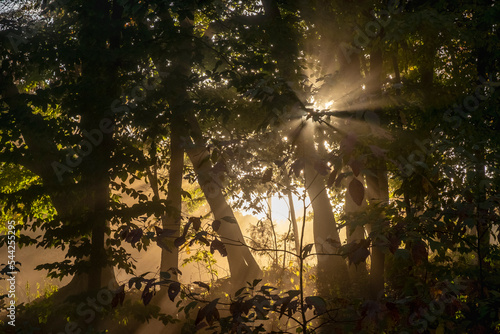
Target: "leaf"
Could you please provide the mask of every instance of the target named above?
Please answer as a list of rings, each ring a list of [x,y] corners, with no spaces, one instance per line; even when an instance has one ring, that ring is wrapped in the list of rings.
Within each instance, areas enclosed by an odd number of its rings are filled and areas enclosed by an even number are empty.
[[[151,291],[147,291],[146,293],[143,293],[142,297],[143,303],[146,307],[149,304],[153,296],[153,293]]]
[[[309,244],[304,247],[303,246],[302,257],[303,259],[306,258],[311,251],[314,244],[310,243],[312,244]]]
[[[353,172],[354,176],[356,176],[357,177],[360,173],[362,166],[362,162],[357,159],[355,159],[351,161],[349,165],[350,165],[351,169]]]
[[[129,233],[130,229],[130,228],[131,227],[127,226],[125,227],[120,231],[119,236],[121,240],[125,240],[127,237]]]
[[[257,286],[262,280],[263,279],[254,279],[254,280],[251,285],[253,287]]]
[[[195,281],[192,283],[196,284],[201,287],[207,289],[205,290],[210,291],[210,286],[207,284],[203,282],[199,281]]]
[[[348,175],[345,173],[340,173],[337,178],[335,182],[335,187],[340,187],[342,180]]]
[[[428,260],[428,252],[427,245],[424,241],[420,240],[417,240],[412,242],[411,253],[412,258],[415,263],[417,265],[423,262],[427,262]]]
[[[196,325],[196,330],[198,331],[202,329],[207,326],[209,325],[205,322],[202,322]]]
[[[174,243],[175,247],[179,248],[180,247],[186,242],[186,238],[182,236],[177,238],[174,241]]]
[[[125,284],[123,284],[116,290],[111,304],[112,306],[112,308],[114,308],[119,305],[123,305],[124,300],[125,296]]]
[[[353,264],[358,265],[366,260],[366,258],[370,255],[370,251],[366,248],[364,247],[360,247],[348,255],[349,264]]]
[[[156,226],[155,227],[156,236],[160,239],[170,236],[174,235],[176,232],[176,230],[170,229],[163,229]]]
[[[188,198],[192,200],[192,197],[190,193],[184,190],[181,190],[181,194],[184,198]]]
[[[222,218],[221,219],[226,221],[230,223],[237,224],[237,221],[234,216],[226,216]]]
[[[176,296],[179,294],[180,290],[180,283],[178,282],[174,282],[169,285],[168,292],[169,299],[173,302]]]
[[[175,275],[182,275],[182,273],[178,268],[174,267],[171,267],[167,270],[170,271]]]
[[[167,271],[161,271],[160,274],[160,279],[165,280],[167,280],[171,278],[171,274]]]
[[[304,169],[305,165],[304,161],[302,159],[298,159],[290,165],[290,174],[293,172],[295,175],[295,177],[299,177],[301,171]]]
[[[215,250],[220,251],[218,252],[222,255],[220,256],[226,257],[227,255],[227,251],[225,246],[221,241],[216,238],[216,239],[212,241],[212,243],[210,247],[210,252],[213,254]]]
[[[354,202],[360,207],[362,203],[364,198],[364,193],[365,193],[363,184],[358,180],[357,179],[353,179],[350,183],[348,188],[349,190],[350,195]]]
[[[185,314],[188,315],[188,314],[190,310],[195,308],[197,306],[198,302],[197,301],[193,301],[191,302],[187,305],[186,306],[184,309]]]
[[[139,228],[138,228],[131,231],[127,234],[126,241],[132,244],[132,246],[136,246],[134,245],[142,238],[143,234],[143,230]]]
[[[206,319],[209,324],[211,324],[212,323],[214,318],[216,319],[220,318],[219,313],[216,307],[216,306],[218,302],[219,298],[216,298],[208,304],[199,310],[195,321],[195,325],[196,325],[200,324],[203,319]]]
[[[328,179],[327,183],[327,187],[329,188],[333,186],[337,177],[338,170],[337,172],[336,168],[335,170],[333,170]]]
[[[366,259],[370,254],[369,248],[370,244],[370,239],[364,239],[360,240],[354,241],[342,246],[342,253],[348,257],[349,265],[353,264],[358,265],[366,260]]]
[[[312,309],[314,306],[314,312],[316,315],[320,315],[326,313],[327,311],[327,305],[324,299],[318,296],[309,296],[305,298],[305,302],[307,306],[307,308]]]
[[[143,278],[137,277],[133,277],[129,280],[128,287],[129,285],[129,290],[135,283],[136,288],[140,290],[141,284],[140,280]]]
[[[235,292],[235,297],[238,297],[246,288],[247,287],[243,287],[239,289]]]
[[[314,164],[314,169],[321,175],[326,176],[330,172],[330,168],[327,163],[323,160],[316,160]]]
[[[288,290],[287,293],[291,299],[292,299],[297,296],[299,296],[301,291],[299,290]]]
[[[192,223],[194,229],[198,232],[201,227],[201,218],[199,217],[190,217],[188,221]]]
[[[187,220],[189,221],[184,225],[183,235],[181,236],[186,237],[187,234],[192,223],[191,220]]]
[[[215,164],[218,160],[219,157],[218,150],[214,150],[211,155],[210,159],[213,164]]]
[[[267,168],[262,177],[262,182],[265,183],[270,182],[272,179],[273,172],[272,168]]]
[[[207,235],[207,232],[203,231],[198,233],[197,233],[195,237],[191,242],[191,244],[196,240],[197,240],[202,243],[206,245],[206,246],[210,246],[210,242],[205,238],[205,235]]]
[[[214,220],[212,224],[212,227],[215,232],[217,232],[219,230],[221,223],[221,221],[219,220]]]

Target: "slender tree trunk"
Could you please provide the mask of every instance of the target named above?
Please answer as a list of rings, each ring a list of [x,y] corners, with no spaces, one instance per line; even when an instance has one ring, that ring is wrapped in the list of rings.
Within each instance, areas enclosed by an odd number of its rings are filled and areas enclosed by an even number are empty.
[[[183,126],[182,121],[173,117],[170,126],[170,157],[169,176],[167,201],[171,207],[172,213],[162,216],[162,225],[164,229],[171,229],[176,231],[173,237],[175,238],[179,236],[180,230],[182,203],[182,186],[184,162],[184,154],[183,141],[181,137]],[[164,272],[172,268],[178,268],[178,258],[179,252],[177,247],[172,247],[170,251],[162,248],[160,271]],[[175,271],[171,273],[176,280],[177,276]]]
[[[387,169],[385,160],[382,158],[373,158],[369,165],[369,171],[371,172],[366,175],[367,185],[368,200],[371,205],[385,205],[389,200],[388,188]],[[372,243],[370,280],[369,285],[371,299],[379,298],[383,296],[384,288],[385,255],[387,247],[383,245],[381,238],[374,237]],[[376,99],[381,97],[383,59],[382,50],[376,47],[370,54],[370,71],[368,79],[368,93]],[[381,217],[374,223],[370,224],[369,228],[372,235],[383,235],[386,225],[385,220]],[[374,106],[374,112],[378,111]]]
[[[289,178],[285,170],[285,179],[284,181],[287,188],[285,191],[286,193],[289,205],[289,218],[292,225],[293,232],[294,234],[295,250],[297,255],[301,254],[300,253],[300,234],[296,217],[295,208],[293,200],[292,191],[291,193],[290,187],[291,187]]]
[[[354,264],[349,265],[349,276],[354,285],[354,288],[362,295],[364,294],[363,289],[364,283],[368,277],[368,273],[365,260],[361,263],[356,265]],[[346,193],[345,204],[344,210],[347,215],[360,213],[362,210],[366,209],[366,195],[361,204],[363,205],[358,205],[354,202],[348,186]],[[353,229],[352,222],[347,221],[346,233],[347,243],[359,242],[365,238],[365,230],[363,226],[358,226]],[[364,184],[364,179],[360,173],[358,177],[352,176],[346,179],[348,185],[355,177],[359,181]]]
[[[375,165],[370,168],[370,173],[366,175],[368,199],[370,205],[383,205],[387,204],[389,199],[388,188],[388,184],[386,164],[384,160],[380,158],[375,160]],[[379,298],[383,295],[384,289],[384,281],[385,255],[387,248],[379,238],[372,238],[371,266],[369,287],[370,291],[370,297],[373,299]],[[370,224],[369,229],[371,235],[382,235],[387,225],[383,217],[379,217],[375,223]]]

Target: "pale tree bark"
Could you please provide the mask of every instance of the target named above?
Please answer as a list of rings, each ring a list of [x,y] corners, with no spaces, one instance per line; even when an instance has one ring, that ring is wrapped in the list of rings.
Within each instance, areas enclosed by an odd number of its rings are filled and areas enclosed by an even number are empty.
[[[203,141],[202,133],[197,120],[194,115],[189,115],[189,124],[194,143],[188,146],[186,152],[193,165],[194,170],[197,175],[199,184],[209,205],[215,220],[219,220],[222,223],[217,231],[226,247],[228,263],[231,274],[233,289],[237,289],[244,285],[247,281],[262,277],[262,272],[255,259],[245,242],[242,232],[238,224],[231,208],[223,194],[221,184],[212,176],[212,164],[210,160],[210,154]]]
[[[310,199],[314,217],[313,223],[314,242],[317,254],[318,289],[325,295],[334,295],[346,288],[349,284],[349,278],[347,268],[345,261],[339,254],[339,248],[341,244],[332,206],[325,187],[326,183],[324,178],[316,169],[314,165],[319,160],[314,143],[314,133],[312,125],[307,125],[301,130],[299,147],[305,163],[304,168],[305,186]]]
[[[198,177],[198,181],[201,188],[209,205],[215,220],[219,220],[222,223],[217,231],[226,247],[228,264],[231,274],[231,279],[233,286],[233,290],[240,288],[248,281],[262,277],[262,272],[246,244],[243,235],[232,210],[223,194],[221,185],[211,176],[212,166],[209,153],[205,146],[197,143],[190,148],[186,150],[188,156]]]
[[[170,158],[169,175],[167,202],[169,203],[171,214],[165,214],[162,218],[162,227],[165,229],[171,229],[177,231],[169,238],[177,238],[180,234],[182,202],[182,186],[184,162],[184,153],[183,142],[181,137],[182,125],[175,118],[171,120],[170,129]],[[179,251],[177,247],[171,247],[170,250],[162,249],[161,258],[160,271],[165,272],[172,268],[178,268],[178,261]],[[177,273],[175,270],[170,272],[174,279],[177,279]]]
[[[386,163],[381,157],[374,160],[374,164],[369,170],[371,171],[366,176],[368,202],[372,205],[387,205],[389,200],[388,181]],[[383,296],[385,279],[384,277],[385,267],[385,255],[387,252],[387,247],[379,238],[372,239],[371,263],[369,287],[370,291],[370,297],[373,299],[379,298]],[[387,222],[381,217],[376,219],[377,223],[373,223],[368,226],[369,233],[379,234],[383,234],[384,230],[387,226]]]

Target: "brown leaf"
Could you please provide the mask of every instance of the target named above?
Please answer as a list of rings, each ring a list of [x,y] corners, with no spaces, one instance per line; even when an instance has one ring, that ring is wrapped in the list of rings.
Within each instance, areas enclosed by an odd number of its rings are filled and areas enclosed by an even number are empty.
[[[202,320],[206,318],[208,323],[211,324],[214,318],[218,320],[220,316],[216,307],[218,302],[219,298],[217,298],[213,300],[208,304],[199,310],[197,317],[195,321],[195,325],[196,325],[200,324]]]
[[[211,245],[210,248],[210,252],[213,254],[215,250],[220,251],[218,252],[222,255],[220,256],[226,257],[227,255],[227,251],[225,246],[220,240],[216,239],[214,240],[213,240]]]
[[[179,294],[180,290],[180,283],[178,282],[174,282],[169,285],[168,292],[169,299],[172,301],[174,301],[175,297]]]
[[[210,290],[210,286],[207,284],[203,282],[197,281],[192,282],[195,284],[196,284],[201,287],[206,289],[208,291]]]
[[[308,296],[304,300],[308,309],[312,309],[314,306],[314,310],[315,314],[319,315],[323,314],[327,312],[327,305],[324,299],[318,296]]]
[[[174,242],[175,247],[179,248],[180,247],[186,242],[186,241],[185,237],[181,236],[181,237],[175,239]]]
[[[174,235],[177,231],[172,229],[163,229],[156,226],[155,227],[155,231],[158,239],[161,239],[170,236]]]
[[[143,292],[141,297],[145,306],[149,304],[153,296],[153,292],[149,291],[149,289],[145,289]]]
[[[345,178],[346,174],[344,173],[340,173],[337,178],[335,182],[335,187],[340,187],[342,180]]]
[[[217,232],[221,225],[221,221],[219,220],[214,220],[212,224],[212,226],[213,230]]]
[[[134,245],[142,238],[143,234],[143,230],[139,228],[138,228],[131,231],[127,234],[126,241],[132,244],[132,246],[136,246]]]
[[[328,179],[327,183],[327,187],[329,188],[333,186],[337,177],[337,172],[338,174],[337,170],[333,170]]]
[[[197,232],[200,229],[201,225],[201,219],[198,217],[190,217],[189,219],[189,223],[190,221],[193,225],[193,227]]]
[[[270,182],[272,179],[273,172],[272,168],[267,168],[262,177],[262,182],[265,183]]]
[[[303,160],[301,159],[297,159],[295,162],[294,161],[290,167],[290,173],[293,172],[297,178],[298,176],[299,178],[300,173],[304,168],[305,164]]]
[[[370,255],[370,251],[368,250],[368,246],[366,246],[366,243],[362,242],[357,243],[356,241],[356,243],[353,247],[354,249],[350,252],[347,254],[348,258],[349,264],[353,264],[358,265],[366,260],[366,258]]]
[[[190,219],[189,219],[187,223],[184,225],[183,234],[183,235],[181,236],[186,237],[187,234],[192,223]]]
[[[360,160],[355,159],[351,161],[350,164],[349,164],[353,172],[354,176],[358,177],[357,176],[359,175],[362,168],[362,164]]]
[[[360,207],[362,203],[364,198],[364,194],[365,192],[363,184],[358,180],[357,179],[353,179],[350,183],[348,188],[349,190],[350,195],[354,202]]]
[[[314,164],[314,169],[321,175],[326,176],[330,172],[330,168],[327,163],[323,160],[316,160]]]
[[[427,245],[424,241],[420,240],[417,240],[412,243],[411,254],[412,258],[415,263],[415,264],[419,264],[423,262],[427,262],[428,258],[428,252]]]
[[[125,296],[125,284],[122,284],[115,292],[115,294],[112,301],[112,308],[114,308],[119,305],[117,304],[123,305],[123,303]]]

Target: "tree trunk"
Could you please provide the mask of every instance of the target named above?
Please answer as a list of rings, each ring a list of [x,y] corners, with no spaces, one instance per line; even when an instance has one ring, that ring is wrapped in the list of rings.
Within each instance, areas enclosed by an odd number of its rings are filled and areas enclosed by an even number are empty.
[[[209,151],[204,147],[196,143],[196,146],[186,150],[190,160],[198,177],[198,181],[212,212],[214,219],[219,220],[221,224],[217,232],[220,236],[222,241],[226,246],[228,262],[231,274],[231,279],[233,286],[233,290],[240,288],[248,281],[261,277],[262,273],[256,261],[247,246],[240,228],[234,216],[232,209],[228,204],[222,192],[221,186],[217,182],[211,175],[212,165],[209,158]]]
[[[180,232],[182,201],[182,186],[184,162],[184,153],[183,142],[181,136],[182,122],[173,117],[170,126],[170,158],[168,190],[167,200],[172,210],[172,214],[167,214],[162,217],[162,224],[164,229],[171,229],[177,232],[171,237],[175,238],[179,236]],[[177,247],[171,247],[171,251],[162,248],[160,271],[165,272],[172,268],[178,268],[178,256],[179,252]],[[175,280],[178,276],[174,270],[171,274]]]
[[[348,273],[345,261],[339,254],[339,248],[341,244],[331,203],[326,190],[324,177],[317,172],[313,164],[319,160],[314,145],[314,133],[311,126],[306,125],[301,132],[300,144],[305,164],[304,170],[305,178],[305,185],[313,210],[314,215],[313,222],[314,240],[317,256],[318,288],[324,296],[337,294],[349,285]]]
[[[366,174],[368,200],[371,205],[386,205],[389,199],[386,163],[382,158],[375,159],[375,165],[370,168],[370,173]],[[385,255],[387,248],[379,238],[372,238],[371,266],[370,275],[370,280],[369,284],[370,296],[373,300],[383,296],[385,278],[384,280]],[[369,231],[372,236],[383,234],[386,224],[382,216],[378,218],[376,222],[369,225]]]
[[[349,276],[354,285],[354,289],[358,291],[360,295],[364,295],[363,287],[368,276],[366,260],[361,263],[356,265],[354,264],[349,265]],[[345,212],[349,216],[350,215],[359,213],[366,208],[366,194],[361,205],[357,205],[354,201],[348,187],[346,191],[345,204],[344,208]],[[347,243],[359,242],[365,238],[365,230],[363,226],[352,227],[352,221],[351,223],[348,218],[346,230]],[[364,184],[364,180],[361,174],[357,177],[353,176],[347,178],[347,185],[352,181],[350,180],[356,179]]]

